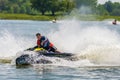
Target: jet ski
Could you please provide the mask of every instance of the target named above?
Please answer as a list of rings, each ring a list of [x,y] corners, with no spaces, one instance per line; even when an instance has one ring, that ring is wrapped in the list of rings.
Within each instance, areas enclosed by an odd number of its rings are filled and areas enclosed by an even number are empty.
[[[22,54],[15,59],[15,62],[17,66],[24,65],[38,64],[42,64],[40,63],[44,64],[53,63],[50,61],[43,58],[46,57],[56,57],[61,58],[68,59],[74,55],[70,53],[63,53],[53,52],[49,52],[45,50],[42,48],[36,48],[36,49],[32,51],[28,49],[28,50],[23,51],[23,53],[27,52],[31,53],[34,52],[34,54]]]

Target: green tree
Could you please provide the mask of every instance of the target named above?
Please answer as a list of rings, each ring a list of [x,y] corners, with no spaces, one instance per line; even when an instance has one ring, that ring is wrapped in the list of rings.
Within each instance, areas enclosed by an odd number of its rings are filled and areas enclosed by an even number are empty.
[[[114,9],[111,14],[111,15],[116,16],[120,16],[120,9]]]
[[[95,7],[97,4],[97,0],[75,0],[76,8],[81,8],[79,7],[84,6]]]
[[[73,9],[74,7],[75,9],[75,4],[74,0],[63,0],[61,6],[62,11],[64,11],[68,13],[70,13]],[[63,8],[62,9],[62,7],[63,7]]]
[[[39,10],[42,14],[43,15],[44,15],[46,11],[47,11],[49,6],[48,5],[49,0],[31,0],[32,6],[32,8]]]
[[[110,1],[106,2],[104,5],[106,10],[110,13],[112,12],[113,8],[112,2]]]
[[[33,13],[33,11],[32,11],[31,7],[27,6],[26,7],[26,13],[29,14]]]
[[[8,12],[11,13],[11,11],[13,7],[13,11],[12,11],[13,13],[28,13],[27,11],[28,11],[28,7],[30,7],[29,9],[31,9],[31,3],[30,3],[30,0],[8,0],[9,4],[8,4],[8,9],[6,9]],[[29,11],[31,11],[31,10],[29,10]],[[27,10],[26,9],[27,9]],[[30,12],[29,13],[30,13]]]
[[[20,13],[26,13],[26,9],[25,6],[21,6],[20,11]]]
[[[17,0],[8,0],[9,2],[14,4],[15,3],[19,1]]]
[[[120,16],[120,3],[116,2],[112,4],[113,8],[113,9],[111,13],[111,15],[118,16]]]
[[[24,3],[26,4],[24,4],[26,9],[26,13],[29,14],[31,14],[33,11],[31,7],[32,3],[30,3],[30,0],[26,0],[28,1]]]
[[[80,14],[96,14],[95,11],[96,13],[97,0],[75,0],[76,8],[79,9]]]
[[[8,0],[0,0],[0,12],[1,12],[7,8]]]
[[[109,12],[105,9],[104,5],[99,4],[96,9],[96,13],[99,15],[109,15]]]
[[[73,9],[75,4],[74,3],[73,1],[75,0],[31,0],[32,6],[33,8],[39,10],[42,14],[43,15],[44,15],[46,11],[50,11],[52,14],[54,16],[56,12],[60,11],[64,12],[65,11],[69,12]]]
[[[20,13],[20,7],[17,5],[15,5],[14,8],[14,13]]]
[[[58,0],[48,0],[48,8],[47,9],[52,12],[53,17],[54,16],[56,11],[59,11],[60,9],[60,5],[59,7],[60,3]]]
[[[10,7],[9,13],[14,13],[14,8],[12,7]]]
[[[113,9],[117,9],[115,8],[120,9],[120,3],[116,2],[114,3],[113,3],[112,7],[113,5]]]

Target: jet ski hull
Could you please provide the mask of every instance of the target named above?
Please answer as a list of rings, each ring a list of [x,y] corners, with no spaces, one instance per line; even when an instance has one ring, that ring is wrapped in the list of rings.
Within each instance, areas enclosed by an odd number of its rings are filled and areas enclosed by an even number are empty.
[[[16,63],[16,65],[27,65],[36,64],[43,63],[41,64],[53,63],[51,61],[43,59],[35,60],[36,59],[32,57],[35,57],[28,54],[22,54],[21,56],[17,57],[15,61]],[[35,53],[37,54],[37,58],[42,56],[49,57],[55,57],[67,59],[73,56],[73,54],[69,53],[48,53],[40,52]]]

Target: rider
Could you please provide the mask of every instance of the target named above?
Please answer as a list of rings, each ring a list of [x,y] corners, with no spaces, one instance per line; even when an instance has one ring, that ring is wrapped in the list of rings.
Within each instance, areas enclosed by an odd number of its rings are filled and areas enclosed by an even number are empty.
[[[58,52],[56,47],[49,41],[47,37],[43,36],[42,37],[40,33],[38,33],[36,34],[37,40],[37,46],[35,47],[39,47],[44,49],[50,52],[52,51],[53,52]]]
[[[117,20],[116,19],[112,22],[115,26],[117,24]]]

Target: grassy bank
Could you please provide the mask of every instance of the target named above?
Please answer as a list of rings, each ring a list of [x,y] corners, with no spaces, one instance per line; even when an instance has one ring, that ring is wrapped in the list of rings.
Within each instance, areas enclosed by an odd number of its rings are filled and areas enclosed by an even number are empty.
[[[107,19],[115,19],[119,21],[120,21],[120,16],[105,16],[91,15],[70,15],[72,16],[67,16],[64,18],[70,19],[74,18],[78,20],[89,21],[97,21],[95,20],[100,21]],[[73,18],[73,16],[74,16],[74,17]]]
[[[21,14],[6,14],[0,13],[0,19],[4,19],[17,20],[40,20],[44,21],[47,20],[51,20],[55,18],[52,16],[47,15],[49,16],[45,15],[47,16],[40,15],[35,15]]]
[[[120,21],[120,16],[98,16],[96,17],[100,20],[111,19],[115,19],[119,21]]]
[[[0,19],[4,19],[17,20],[35,20],[48,21],[52,20],[56,17],[53,16],[47,15],[42,16],[44,15],[35,15],[21,14],[6,14],[0,13]],[[77,19],[80,20],[86,20],[91,21],[98,20],[102,21],[100,20],[111,19],[116,19],[120,21],[120,16],[102,16],[88,15],[75,15],[63,16],[58,15],[57,17],[56,15],[57,18],[62,19],[73,19],[73,16]]]

